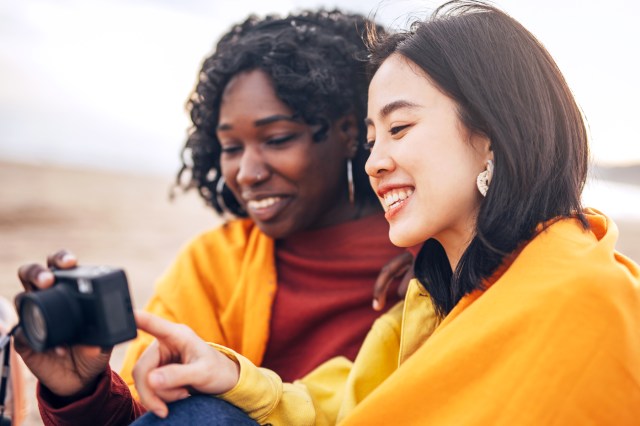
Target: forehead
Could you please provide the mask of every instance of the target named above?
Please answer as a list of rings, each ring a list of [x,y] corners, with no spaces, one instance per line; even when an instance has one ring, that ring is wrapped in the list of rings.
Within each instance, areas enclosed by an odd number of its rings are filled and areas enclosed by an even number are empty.
[[[395,106],[391,110],[399,109],[398,105],[407,107],[412,105],[411,109],[432,107],[440,102],[442,97],[447,97],[432,82],[428,75],[417,65],[399,54],[393,54],[383,62],[374,75],[369,87],[368,120],[378,120],[389,114],[389,106]]]
[[[278,98],[271,78],[263,71],[258,69],[239,73],[232,78],[226,86],[221,97],[220,112],[221,118],[227,114],[248,113],[260,115],[269,115],[275,112],[280,113],[292,113],[291,109],[283,102]],[[260,114],[261,110],[265,114]]]

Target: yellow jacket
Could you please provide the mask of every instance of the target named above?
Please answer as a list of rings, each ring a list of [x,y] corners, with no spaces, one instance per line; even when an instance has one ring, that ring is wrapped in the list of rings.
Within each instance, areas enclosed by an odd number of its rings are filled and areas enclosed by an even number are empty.
[[[618,235],[616,226],[604,216],[593,211],[586,213],[592,230],[584,231],[577,220],[565,219],[554,223],[530,241],[486,291],[477,291],[463,298],[439,325],[436,320],[431,301],[417,281],[412,281],[405,300],[375,322],[354,363],[338,358],[328,361],[303,379],[292,384],[283,384],[275,373],[255,366],[247,359],[221,346],[216,346],[241,364],[240,381],[234,389],[220,396],[243,409],[259,422],[277,425],[471,425],[571,425],[594,424],[637,425],[640,421],[640,269],[636,264],[613,249]]]
[[[276,289],[276,274],[274,258],[274,241],[259,230],[250,219],[232,221],[199,236],[184,248],[171,267],[158,282],[154,293],[145,310],[172,321],[189,325],[204,340],[218,342],[243,354],[254,363],[260,364],[268,339],[272,304]],[[140,332],[138,338],[129,345],[121,374],[136,399],[137,393],[134,388],[131,373],[136,361],[153,339],[150,335]]]

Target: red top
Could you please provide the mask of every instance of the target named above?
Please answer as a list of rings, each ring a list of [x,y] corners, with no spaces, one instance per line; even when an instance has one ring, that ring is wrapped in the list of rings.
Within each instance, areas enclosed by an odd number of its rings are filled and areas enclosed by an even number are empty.
[[[376,214],[356,221],[348,222],[327,228],[298,233],[293,237],[276,242],[276,262],[278,285],[273,307],[270,329],[278,332],[271,332],[262,365],[278,373],[285,382],[290,382],[305,375],[326,360],[341,355],[354,360],[363,341],[373,322],[381,313],[372,310],[373,287],[380,270],[390,260],[404,251],[388,242],[388,226],[383,216]],[[397,284],[387,292],[389,299],[385,306],[390,307],[398,301]]]
[[[391,259],[405,250],[392,246],[388,239],[388,226],[383,216],[375,215],[323,229],[304,232],[286,240],[276,242],[276,267],[278,275],[278,289],[272,309],[270,329],[279,331],[271,334],[262,365],[277,372],[284,380],[289,382],[304,375],[328,359],[341,355],[353,360],[372,323],[381,313],[372,310],[373,286],[381,268]],[[128,424],[146,411],[131,397],[127,384],[109,368],[99,379],[96,389],[91,395],[69,404],[60,401],[43,386],[38,386],[37,392],[40,412],[45,425],[109,425]],[[398,299],[396,284],[389,289],[387,307],[393,306]]]

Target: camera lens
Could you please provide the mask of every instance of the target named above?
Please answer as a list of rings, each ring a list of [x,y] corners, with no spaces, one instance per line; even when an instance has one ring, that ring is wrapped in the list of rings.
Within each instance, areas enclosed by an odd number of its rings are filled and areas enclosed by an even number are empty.
[[[17,301],[21,327],[30,346],[37,351],[42,351],[63,344],[73,343],[78,329],[81,325],[82,318],[81,311],[76,299],[74,291],[67,284],[57,284],[50,289],[33,292],[22,293]]]
[[[24,331],[29,337],[33,341],[40,345],[44,346],[47,339],[47,327],[43,312],[39,306],[30,299],[26,299],[21,307],[21,314]]]

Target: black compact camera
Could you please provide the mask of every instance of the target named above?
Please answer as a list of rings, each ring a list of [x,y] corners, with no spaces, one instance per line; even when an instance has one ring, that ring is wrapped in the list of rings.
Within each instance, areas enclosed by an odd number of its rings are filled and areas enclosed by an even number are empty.
[[[103,266],[79,266],[73,269],[53,270],[55,282],[51,288],[39,291],[21,293],[16,298],[16,306],[20,321],[20,326],[30,346],[37,351],[41,351],[64,344],[80,344],[107,347],[135,338],[137,333],[126,275],[122,269]]]

